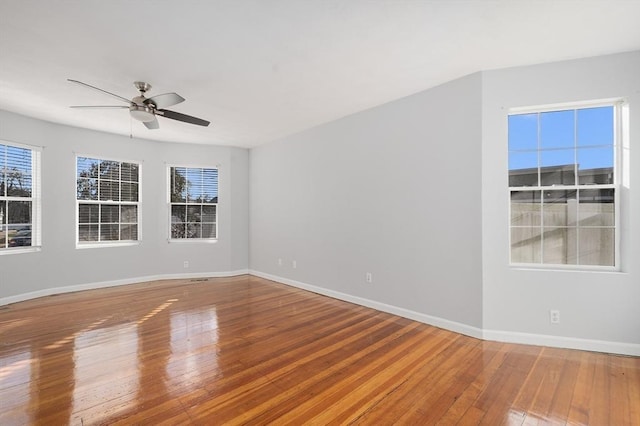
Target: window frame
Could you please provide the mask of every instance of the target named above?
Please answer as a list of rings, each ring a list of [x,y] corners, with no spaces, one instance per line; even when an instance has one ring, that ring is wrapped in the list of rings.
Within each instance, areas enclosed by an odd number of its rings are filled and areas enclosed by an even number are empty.
[[[220,203],[219,197],[220,175],[220,165],[184,164],[166,163],[166,181],[167,185],[166,189],[167,213],[167,239],[168,243],[188,244],[193,243],[215,244],[219,241]],[[201,238],[172,238],[172,232],[173,219],[172,216],[172,204],[188,205],[190,203],[173,203],[171,199],[171,193],[172,189],[171,182],[171,172],[172,168],[201,169],[216,170],[217,174],[218,195],[216,203],[192,203],[199,205],[215,205],[216,216],[215,227],[215,237]]]
[[[142,225],[141,221],[142,215],[142,161],[109,157],[100,155],[75,153],[75,158],[75,219],[75,241],[76,249],[86,249],[108,247],[114,247],[133,246],[141,244],[142,238]],[[78,198],[78,158],[85,158],[102,162],[118,162],[120,166],[120,175],[118,180],[121,190],[122,178],[121,167],[123,163],[135,164],[138,168],[137,195],[137,201],[121,201],[83,200]],[[136,223],[137,227],[137,239],[133,240],[115,240],[93,241],[80,241],[80,204],[109,205],[126,206],[135,205],[137,209]],[[99,217],[98,226],[99,228],[102,223]],[[120,221],[116,223],[120,225],[124,223]],[[99,197],[99,186],[98,188],[98,199]],[[100,236],[100,227],[98,233]]]
[[[624,110],[628,105],[627,101],[621,97],[594,101],[563,103],[535,106],[510,108],[507,113],[507,130],[509,127],[508,120],[511,115],[532,114],[540,114],[549,112],[568,111],[604,107],[613,107],[613,182],[606,184],[580,184],[578,180],[578,168],[575,169],[576,183],[569,185],[560,184],[550,185],[542,185],[541,176],[542,165],[538,162],[538,181],[536,186],[512,186],[507,181],[508,223],[507,227],[508,235],[508,245],[509,267],[516,269],[562,270],[616,272],[622,271],[621,258],[621,208],[622,204],[621,195],[624,170],[623,169],[623,148],[625,144],[626,126]],[[611,227],[614,231],[614,265],[563,264],[555,263],[544,263],[544,247],[541,247],[541,261],[536,263],[512,262],[512,206],[511,193],[519,191],[540,191],[542,196],[544,191],[550,189],[555,190],[573,190],[577,191],[588,189],[614,189],[614,223]],[[535,152],[539,155],[545,150],[538,146]],[[509,148],[509,138],[507,134],[507,155],[511,152]],[[542,209],[540,228],[544,228]],[[541,199],[541,209],[544,204],[545,200]],[[509,176],[509,165],[507,164],[507,175]],[[578,147],[574,145],[573,149],[577,151]],[[581,227],[575,226],[576,231]],[[574,127],[574,132],[578,131]],[[577,162],[573,165],[577,167]]]
[[[31,197],[11,197],[0,194],[0,201],[31,201],[31,246],[0,247],[0,255],[7,255],[25,253],[37,252],[42,250],[42,202],[41,171],[43,147],[31,145],[0,139],[0,145],[22,149],[26,149],[31,151]],[[0,221],[0,227],[5,227]]]

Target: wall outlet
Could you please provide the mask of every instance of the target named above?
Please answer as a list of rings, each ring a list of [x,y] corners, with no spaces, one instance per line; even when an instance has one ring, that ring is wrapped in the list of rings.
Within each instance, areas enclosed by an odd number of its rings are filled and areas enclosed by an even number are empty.
[[[298,261],[294,260],[292,262],[292,268],[295,269],[297,268],[297,262]]]
[[[189,261],[185,260],[183,263],[183,267],[186,269],[187,268],[189,268]]]
[[[282,258],[278,258],[277,263],[280,268],[283,264],[283,262]]]
[[[553,324],[559,324],[560,322],[560,311],[558,310],[551,310],[549,311],[549,315],[550,323]]]
[[[372,273],[368,272],[365,275],[365,281],[368,283],[372,283]]]

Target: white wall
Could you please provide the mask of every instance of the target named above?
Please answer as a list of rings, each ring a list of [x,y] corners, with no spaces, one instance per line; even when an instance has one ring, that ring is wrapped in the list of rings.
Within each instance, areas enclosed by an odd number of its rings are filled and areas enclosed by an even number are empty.
[[[487,72],[483,74],[483,95],[482,180],[484,326],[489,337],[519,338],[513,332],[557,336],[556,341],[572,344],[566,337],[599,341],[640,344],[640,229],[638,212],[640,208],[640,156],[637,151],[640,128],[640,52]],[[630,179],[622,189],[621,217],[622,221],[622,272],[606,273],[529,270],[510,268],[508,264],[508,240],[507,143],[506,141],[508,108],[623,97],[628,100],[630,116],[630,148],[624,152],[629,165]],[[558,309],[561,313],[561,324],[549,325],[549,309]]]
[[[132,282],[139,278],[179,275],[211,275],[247,271],[248,265],[248,153],[245,149],[159,142],[119,136],[49,123],[0,110],[0,139],[43,147],[42,156],[42,250],[34,253],[0,255],[0,301],[5,303],[29,297],[101,283]],[[75,154],[136,161],[141,161],[141,241],[139,245],[120,247],[76,249],[75,198]],[[166,189],[166,164],[219,165],[219,239],[217,243],[168,243],[168,211]],[[189,269],[183,269],[183,260],[189,260]]]
[[[488,339],[615,352],[640,355],[640,225],[631,212],[640,210],[639,192],[633,190],[640,185],[640,156],[634,154],[635,140],[625,154],[630,178],[622,189],[622,272],[549,271],[510,268],[508,263],[507,112],[512,107],[626,97],[629,104],[632,137],[640,134],[640,51],[625,54],[512,69],[482,72],[251,150],[250,158],[250,268],[255,274]],[[549,309],[561,310],[561,324],[550,325]],[[364,275],[371,271],[375,282],[366,285]],[[297,270],[290,265],[295,258]],[[278,267],[277,258],[285,261]]]
[[[452,327],[470,333],[482,326],[481,215],[481,77],[476,74],[400,100],[356,114],[252,150],[250,156],[250,268],[258,274],[417,318],[449,322]],[[365,272],[373,273],[373,283],[365,283]],[[297,260],[297,269],[292,268],[292,260]],[[283,258],[283,266],[278,266],[278,258]]]

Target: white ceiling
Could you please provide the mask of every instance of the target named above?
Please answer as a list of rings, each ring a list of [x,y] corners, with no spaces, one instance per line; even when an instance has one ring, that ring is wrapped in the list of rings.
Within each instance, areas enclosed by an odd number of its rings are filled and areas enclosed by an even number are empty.
[[[640,0],[313,0],[75,0],[0,0],[0,108],[49,121],[149,139],[251,147],[417,92],[476,71],[591,56],[640,49]],[[70,105],[116,105],[118,100],[65,81],[71,77],[130,99],[137,94],[132,81],[141,80],[154,85],[148,96],[175,91],[187,100],[169,109],[210,120],[212,125],[205,128],[160,118],[160,130],[147,130],[141,123],[130,120],[126,110],[75,110]]]

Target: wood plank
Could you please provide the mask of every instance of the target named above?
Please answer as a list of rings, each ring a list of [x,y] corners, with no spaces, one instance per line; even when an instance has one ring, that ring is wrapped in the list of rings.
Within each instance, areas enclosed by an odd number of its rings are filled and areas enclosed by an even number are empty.
[[[483,341],[251,276],[197,280],[158,281],[52,296],[9,305],[0,311],[0,424],[182,424],[186,425],[235,424],[470,424],[640,424],[640,358]]]

